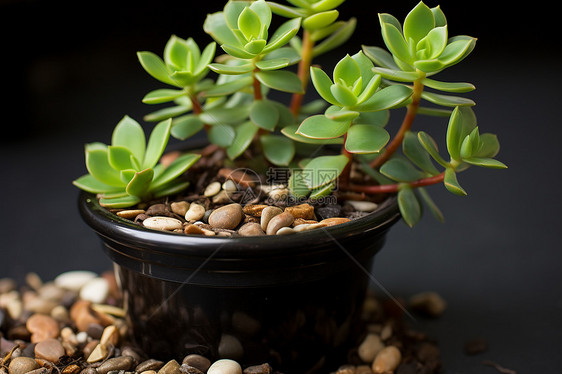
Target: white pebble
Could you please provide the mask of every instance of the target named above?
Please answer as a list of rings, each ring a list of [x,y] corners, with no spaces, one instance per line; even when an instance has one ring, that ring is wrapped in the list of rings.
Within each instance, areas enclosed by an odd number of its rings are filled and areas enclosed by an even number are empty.
[[[381,339],[377,334],[369,333],[365,338],[358,348],[358,354],[362,361],[366,363],[372,363],[377,355],[385,346]]]
[[[355,210],[362,212],[371,212],[375,210],[378,206],[377,204],[372,202],[366,201],[358,201],[348,200],[347,203],[352,206]]]
[[[208,369],[207,374],[242,374],[242,369],[240,365],[236,361],[228,359],[219,359],[212,364]]]
[[[104,278],[99,277],[91,280],[84,285],[80,290],[79,295],[81,299],[89,301],[93,303],[103,303],[107,297],[109,292],[109,285],[108,281]]]
[[[222,186],[222,189],[228,192],[233,192],[237,191],[237,187],[235,183],[231,180],[229,179],[225,181]]]
[[[168,217],[154,216],[156,217],[149,217],[143,221],[143,225],[148,228],[157,230],[166,231],[171,231],[182,228],[182,222],[179,220],[174,218]]]
[[[96,273],[88,271],[68,271],[57,276],[54,280],[55,285],[61,288],[73,291],[78,291],[88,282],[93,279],[97,277]]]
[[[192,222],[197,221],[203,218],[205,214],[205,207],[199,204],[193,203],[192,203],[189,208],[185,215],[185,219],[188,221]]]
[[[84,344],[88,342],[88,340],[89,336],[87,332],[83,331],[82,332],[78,332],[76,335],[76,341],[80,344]]]
[[[214,196],[220,192],[221,190],[221,183],[219,182],[213,182],[207,186],[204,192],[204,196],[206,197],[210,197]]]

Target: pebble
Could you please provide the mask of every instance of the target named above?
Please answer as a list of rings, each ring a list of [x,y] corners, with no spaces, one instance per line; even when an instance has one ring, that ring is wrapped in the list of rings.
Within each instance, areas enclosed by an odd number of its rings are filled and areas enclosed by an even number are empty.
[[[130,210],[125,210],[119,211],[115,214],[118,216],[127,219],[134,219],[137,215],[146,213],[145,212],[145,210],[141,209],[128,209]]]
[[[115,346],[117,346],[119,342],[120,336],[118,328],[114,325],[110,325],[106,327],[105,327],[102,334],[100,338],[100,343],[103,344],[109,344]]]
[[[191,366],[187,364],[182,364],[179,369],[182,374],[204,374],[204,372],[195,367]]]
[[[150,217],[144,220],[143,223],[144,226],[151,229],[163,231],[172,231],[176,229],[181,229],[183,225],[181,221],[172,217],[154,216],[155,217]]]
[[[242,236],[262,236],[266,234],[259,223],[251,222],[245,224],[238,229],[238,234]]]
[[[201,204],[192,203],[189,208],[185,215],[185,220],[190,222],[194,222],[199,220],[202,219],[205,214],[206,210],[204,206],[200,205]]]
[[[289,196],[290,192],[286,187],[281,187],[279,188],[273,188],[268,194],[269,198],[270,198],[275,201],[278,201],[286,199]]]
[[[173,360],[168,361],[162,368],[158,370],[158,374],[181,374],[180,370],[180,365],[177,361],[172,359]]]
[[[234,181],[235,183],[244,187],[254,187],[257,181],[257,177],[252,173],[242,169],[237,169],[235,170],[227,168],[223,168],[218,171],[217,176]]]
[[[43,359],[49,362],[57,364],[60,358],[66,354],[64,347],[58,339],[49,338],[41,341],[35,345],[34,350],[36,359]]]
[[[352,206],[352,208],[358,211],[363,212],[371,212],[377,209],[378,205],[376,203],[368,201],[359,201],[347,200],[346,203]]]
[[[52,338],[57,338],[60,332],[59,325],[57,321],[51,317],[46,315],[34,313],[27,321],[26,326],[27,330],[31,333],[31,343],[37,343],[44,340]]]
[[[221,183],[217,181],[210,183],[205,189],[203,195],[206,197],[212,197],[218,194],[221,190]]]
[[[206,373],[211,365],[211,361],[207,358],[203,356],[196,354],[191,354],[189,355],[188,355],[183,359],[182,364],[185,364],[196,368],[203,372]]]
[[[270,374],[274,371],[268,363],[263,363],[265,364],[250,366],[244,369],[243,373],[246,374]]]
[[[385,346],[381,339],[379,335],[371,333],[369,333],[364,339],[358,348],[358,354],[362,361],[366,363],[372,363],[377,355]]]
[[[94,348],[87,358],[87,362],[90,363],[98,362],[104,360],[107,356],[109,352],[107,346],[104,344],[100,344],[98,341],[98,343]]]
[[[327,225],[325,226],[332,226],[348,222],[351,220],[349,218],[341,217],[331,217],[333,218],[329,218],[321,220],[320,223],[323,223]]]
[[[186,201],[178,201],[176,202],[172,202],[169,208],[173,211],[172,212],[183,217],[184,217],[188,210],[190,206],[190,203]]]
[[[212,202],[215,204],[224,204],[232,202],[232,193],[227,191],[221,190],[219,193],[214,196],[213,195]]]
[[[279,229],[283,227],[287,227],[292,225],[294,218],[291,214],[287,212],[282,213],[275,216],[268,222],[266,232],[267,235],[272,235],[276,234]]]
[[[244,213],[254,217],[261,217],[262,213],[263,210],[268,207],[268,205],[260,204],[249,204],[243,207],[243,209]]]
[[[118,370],[124,370],[126,371],[132,368],[134,361],[132,357],[126,356],[117,357],[111,358],[103,362],[97,369],[97,374],[106,374],[111,371]]]
[[[237,360],[242,358],[244,354],[244,349],[242,345],[238,339],[234,336],[229,334],[223,334],[219,343],[218,349],[219,357],[227,359]]]
[[[101,303],[105,301],[109,293],[109,285],[108,281],[104,278],[100,277],[96,277],[87,282],[80,290],[79,297],[83,300],[89,301],[93,303]]]
[[[419,293],[411,297],[409,301],[410,308],[415,311],[430,317],[437,317],[441,316],[444,312],[446,308],[447,304],[445,300],[437,293],[432,291]]]
[[[10,278],[0,278],[0,294],[5,294],[10,292],[16,290],[17,286],[17,285],[16,281]]]
[[[240,365],[236,361],[228,359],[219,359],[212,364],[208,369],[207,374],[242,374],[242,369]]]
[[[296,232],[293,228],[289,227],[282,227],[274,233],[276,234],[274,235],[286,235],[295,234]]]
[[[164,364],[164,362],[159,360],[153,359],[148,359],[139,364],[135,369],[135,371],[141,373],[147,371],[156,371],[160,369]],[[126,356],[129,357],[131,356]]]
[[[88,271],[68,271],[59,275],[54,279],[54,283],[57,287],[73,291],[79,291],[86,283],[92,279],[97,277],[96,273]]]
[[[203,230],[199,226],[194,224],[189,223],[185,225],[184,228],[183,232],[186,234],[200,235],[204,235],[205,234]]]
[[[17,357],[12,359],[8,368],[9,374],[24,374],[36,369],[40,368],[39,363],[33,359],[28,357]]]
[[[307,231],[319,228],[325,227],[328,226],[324,223],[313,223],[309,224],[301,224],[293,227],[294,232],[298,232]]]
[[[243,210],[241,205],[237,203],[233,203],[221,207],[214,210],[209,217],[208,223],[214,228],[227,229],[235,229],[242,220],[244,216]]]
[[[281,208],[273,206],[268,206],[261,210],[261,217],[260,224],[263,230],[266,231],[269,223],[272,218],[284,212]]]
[[[372,369],[375,374],[380,374],[393,371],[399,366],[401,359],[401,354],[400,350],[396,347],[391,345],[386,347],[379,352],[376,356],[374,360],[372,365]]]
[[[304,203],[305,204],[302,204],[285,208],[285,212],[287,212],[291,214],[295,219],[300,218],[306,220],[310,220],[315,219],[314,207],[312,205]]]
[[[230,192],[234,192],[238,190],[236,183],[229,179],[230,180],[226,180],[222,185],[222,189],[225,191]]]

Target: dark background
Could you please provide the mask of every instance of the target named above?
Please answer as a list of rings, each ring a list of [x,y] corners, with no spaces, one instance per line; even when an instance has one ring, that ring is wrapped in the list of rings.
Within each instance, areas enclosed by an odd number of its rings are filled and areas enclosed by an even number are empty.
[[[558,118],[561,82],[559,33],[555,32],[554,10],[529,3],[501,7],[497,2],[444,0],[439,3],[449,19],[450,35],[466,34],[479,38],[475,52],[463,63],[437,76],[440,80],[473,82],[478,90],[466,95],[477,102],[475,109],[481,131],[498,133],[502,148],[498,158],[510,167],[505,171],[472,168],[458,177],[470,196],[462,198],[452,195],[439,186],[429,189],[446,216],[446,224],[437,223],[428,213],[414,230],[399,222],[390,233],[386,247],[376,257],[374,276],[393,296],[406,299],[419,291],[437,291],[448,301],[448,309],[440,320],[415,319],[411,324],[439,340],[446,373],[494,373],[498,371],[482,364],[489,359],[519,373],[562,373],[559,355],[562,345],[562,256],[557,234],[560,224],[560,122]],[[160,54],[171,33],[186,38],[192,35],[201,46],[212,40],[199,31],[206,13],[222,9],[223,1],[101,1],[86,3],[41,0],[4,0],[0,2],[2,88],[0,155],[2,161],[0,235],[0,277],[13,277],[21,282],[27,272],[36,272],[46,281],[66,270],[85,269],[100,272],[111,268],[94,234],[82,223],[75,206],[78,191],[70,182],[84,173],[83,144],[93,141],[109,142],[112,129],[125,113],[140,121],[152,108],[140,102],[146,92],[163,86],[148,76],[138,64],[135,52],[146,49]],[[357,52],[361,44],[382,46],[376,12],[389,12],[401,20],[418,1],[378,1],[374,4],[349,0],[341,7],[342,19],[357,15],[359,29],[347,47],[338,49],[337,58]],[[489,351],[475,357],[463,354],[463,342],[476,336],[488,340]],[[446,122],[428,123],[427,131],[436,137],[443,133]],[[416,124],[419,130],[426,121],[422,120]],[[382,294],[382,290],[373,284],[374,291]]]

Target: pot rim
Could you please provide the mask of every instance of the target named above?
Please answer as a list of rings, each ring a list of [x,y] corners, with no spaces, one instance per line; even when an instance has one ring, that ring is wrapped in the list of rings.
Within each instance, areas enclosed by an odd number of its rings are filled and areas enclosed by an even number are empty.
[[[129,243],[133,241],[140,247],[172,255],[185,255],[188,248],[190,257],[208,257],[210,252],[220,246],[219,258],[255,258],[256,250],[260,250],[260,257],[266,257],[289,256],[303,253],[301,244],[311,243],[318,244],[322,242],[335,242],[353,236],[367,234],[384,233],[401,217],[398,207],[396,195],[391,195],[382,202],[376,210],[364,216],[345,223],[298,233],[292,235],[236,237],[227,237],[192,235],[188,235],[151,229],[141,226],[129,220],[120,217],[99,205],[98,200],[94,194],[81,191],[78,198],[79,210],[82,218],[97,234],[122,244]]]

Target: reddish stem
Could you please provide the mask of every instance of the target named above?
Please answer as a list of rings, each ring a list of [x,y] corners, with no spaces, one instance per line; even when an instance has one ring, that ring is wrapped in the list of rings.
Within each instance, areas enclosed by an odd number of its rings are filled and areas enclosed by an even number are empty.
[[[192,105],[192,109],[193,113],[197,115],[202,113],[203,111],[203,109],[201,105],[196,97],[190,94],[189,97],[191,101]],[[204,127],[207,132],[210,128],[211,127],[207,124],[204,124]]]
[[[342,189],[355,192],[359,192],[373,195],[374,194],[391,193],[395,193],[399,191],[400,185],[403,185],[405,183],[398,183],[400,184],[378,185],[355,185],[349,184],[342,186]],[[419,180],[407,183],[413,188],[417,188],[437,184],[443,182],[445,173],[444,172],[435,176],[419,179]]]
[[[352,154],[346,150],[345,145],[347,138],[347,131],[344,135],[344,142],[343,142],[341,154],[347,157],[348,161],[348,162],[340,175],[339,179],[339,183],[344,186],[348,184],[350,179],[351,167],[353,160],[353,154]]]
[[[256,68],[254,71],[253,78],[253,86],[254,96],[254,100],[261,100],[263,99],[261,87],[261,83],[260,82],[255,75],[255,72],[257,72],[260,70]]]
[[[301,55],[301,61],[299,62],[298,69],[297,73],[302,83],[303,92],[305,92],[307,87],[310,76],[310,67],[312,59],[312,53],[314,45],[314,41],[312,41],[310,37],[310,33],[304,29],[303,36]],[[292,97],[290,108],[292,113],[296,119],[300,112],[304,96],[304,93],[294,93]]]

